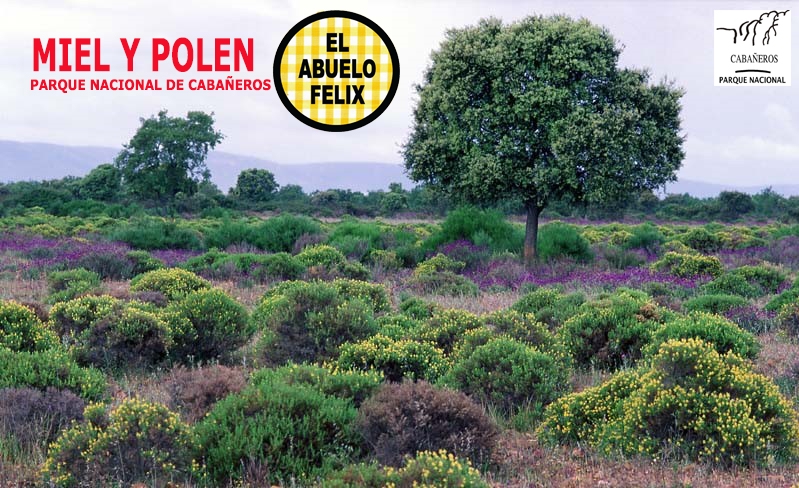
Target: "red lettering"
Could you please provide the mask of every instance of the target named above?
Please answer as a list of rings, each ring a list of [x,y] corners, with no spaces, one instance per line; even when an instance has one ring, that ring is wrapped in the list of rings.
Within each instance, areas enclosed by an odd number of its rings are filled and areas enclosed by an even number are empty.
[[[194,58],[192,43],[186,38],[179,38],[174,42],[172,49],[172,58],[175,69],[180,72],[186,72],[191,68],[193,61],[193,56]],[[187,59],[184,65],[180,63],[179,52],[181,46],[185,46],[187,51]]]
[[[69,55],[68,50],[71,43],[73,39],[65,38],[60,38],[58,42],[62,47],[62,62],[59,66],[59,71],[72,71],[72,67],[69,64]]]
[[[169,43],[166,39],[162,38],[154,38],[153,41],[152,71],[158,71],[158,66],[159,62],[164,60],[169,57]]]
[[[39,63],[49,63],[49,71],[55,71],[55,39],[51,38],[47,40],[46,49],[42,45],[41,39],[35,38],[33,41],[33,71],[39,71]]]
[[[248,41],[246,49],[245,48],[241,38],[236,38],[234,44],[234,67],[235,71],[240,71],[240,59],[246,67],[247,71],[253,71],[253,39],[248,37],[247,41]]]
[[[215,71],[230,71],[230,64],[222,64],[222,57],[228,58],[230,54],[229,48],[222,48],[225,46],[230,46],[230,39],[221,39],[217,38],[215,41]]]
[[[75,38],[75,71],[90,71],[92,67],[88,64],[83,64],[83,59],[90,56],[90,49],[83,49],[90,44],[91,40],[88,38]]]
[[[135,38],[131,46],[126,38],[120,38],[127,60],[127,71],[133,71],[134,64],[133,63],[134,56],[140,42],[140,38]],[[155,67],[155,58],[154,60],[154,70],[158,71]]]
[[[197,48],[198,54],[198,59],[197,57],[198,62],[197,71],[213,71],[213,66],[209,64],[203,64],[203,39],[197,39],[198,50]]]

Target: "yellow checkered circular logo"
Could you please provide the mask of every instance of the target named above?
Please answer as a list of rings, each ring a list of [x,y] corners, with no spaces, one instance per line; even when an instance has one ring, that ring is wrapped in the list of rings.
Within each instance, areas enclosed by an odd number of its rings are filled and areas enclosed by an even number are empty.
[[[399,80],[399,62],[396,49],[386,33],[375,23],[359,14],[343,11],[328,11],[318,13],[302,20],[290,30],[280,43],[274,61],[275,88],[282,102],[295,117],[309,126],[325,131],[346,131],[362,127],[375,119],[387,108],[395,94]]]

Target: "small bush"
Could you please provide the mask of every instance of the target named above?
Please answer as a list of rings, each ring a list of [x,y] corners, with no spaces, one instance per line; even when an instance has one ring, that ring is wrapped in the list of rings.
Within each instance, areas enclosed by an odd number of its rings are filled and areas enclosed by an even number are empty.
[[[646,223],[635,226],[630,229],[631,234],[622,245],[626,249],[643,249],[652,252],[656,251],[665,241],[665,237],[656,226],[650,223]]]
[[[346,257],[338,250],[332,246],[324,245],[317,245],[305,249],[296,255],[296,259],[305,266],[310,267],[320,266],[324,268],[331,269],[343,265],[346,261]]]
[[[76,263],[77,266],[95,273],[102,279],[120,280],[127,279],[133,276],[134,262],[124,254],[114,250],[100,250],[90,252],[81,257]]]
[[[255,241],[254,228],[246,223],[225,218],[219,226],[205,231],[204,240],[206,248],[212,248],[225,249],[232,245],[239,245],[251,243]]]
[[[579,232],[574,226],[558,222],[554,222],[545,225],[540,228],[538,236],[538,255],[540,259],[547,261],[557,259],[563,257],[570,258],[578,262],[589,262],[593,260],[594,256],[589,243]]]
[[[467,331],[480,328],[482,323],[479,317],[469,312],[457,309],[445,309],[437,312],[418,329],[416,338],[432,343],[442,350],[447,354],[451,353],[461,336]]]
[[[296,242],[304,236],[321,234],[321,228],[319,223],[307,217],[290,215],[280,215],[266,220],[253,231],[252,243],[262,249],[274,252],[292,252]]]
[[[550,405],[538,434],[543,441],[553,443],[584,443],[609,454],[644,455],[693,460],[718,465],[763,465],[772,459],[778,462],[794,461],[799,453],[799,425],[791,403],[780,395],[778,388],[766,377],[753,373],[749,364],[734,354],[720,355],[713,346],[698,339],[671,340],[662,344],[652,360],[639,369],[618,373],[603,385],[569,395]]]
[[[566,389],[570,371],[553,356],[540,351],[533,347],[509,338],[496,338],[489,340],[486,344],[476,347],[471,353],[457,359],[445,379],[446,383],[468,394],[480,402],[492,404],[505,413],[515,413],[520,407],[545,405],[556,399]]]
[[[99,296],[87,296],[68,301],[55,304],[50,311],[50,320],[53,327],[58,334],[69,342],[74,342],[76,337],[84,331],[110,315],[121,306],[121,302],[116,298],[106,295]]]
[[[135,250],[127,253],[126,255],[127,259],[131,261],[132,265],[131,276],[134,276],[148,272],[164,268],[164,263],[158,259],[152,256],[149,252],[142,250]]]
[[[53,303],[70,300],[75,298],[80,295],[88,293],[96,289],[100,284],[100,276],[96,273],[80,268],[71,270],[54,272],[48,275],[48,286],[50,294],[48,298],[48,302]]]
[[[739,296],[719,294],[712,294],[710,295],[701,295],[688,300],[683,303],[683,308],[687,311],[692,312],[697,311],[717,314],[721,314],[735,308],[742,307],[750,304],[746,299]]]
[[[462,461],[442,449],[437,452],[419,452],[414,459],[408,460],[402,468],[391,473],[388,478],[392,484],[398,488],[408,488],[422,486],[448,486],[468,488],[488,488],[488,484],[481,476],[478,470],[472,467],[468,460]]]
[[[131,282],[130,287],[131,291],[153,291],[160,292],[170,300],[173,300],[199,290],[211,288],[210,282],[188,271],[177,268],[170,268],[151,271],[135,277]]]
[[[495,446],[498,429],[479,406],[462,393],[446,389],[438,389],[425,382],[408,382],[400,384],[387,384],[362,405],[358,413],[357,426],[369,449],[370,454],[382,464],[399,467],[407,456],[412,456],[419,451],[445,449],[480,464],[487,462]]]
[[[702,287],[702,289],[705,293],[715,295],[723,295],[727,296],[734,295],[738,297],[751,298],[759,297],[763,295],[763,290],[747,281],[744,277],[739,274],[729,273],[725,273]]]
[[[235,394],[230,395],[216,404],[204,420],[197,424],[196,431],[210,481],[218,487],[240,478],[250,466],[268,466],[267,479],[260,481],[276,484],[293,479],[303,482],[323,476],[349,463],[350,459],[358,454],[360,441],[352,426],[357,413],[350,401],[324,394],[309,386],[295,384],[289,385],[281,381],[263,381]]]
[[[500,212],[489,210],[484,211],[473,207],[464,207],[449,212],[439,231],[430,237],[424,244],[424,248],[429,251],[433,251],[443,244],[465,239],[473,243],[487,246],[494,252],[508,251],[513,252],[519,252],[522,248],[524,236],[523,231],[513,226]]]
[[[651,344],[646,347],[649,354],[657,353],[660,345],[670,340],[696,338],[712,345],[721,355],[731,351],[742,358],[754,359],[761,348],[757,338],[750,333],[743,330],[735,324],[721,316],[707,313],[698,312],[669,320],[653,334]]]
[[[111,234],[112,240],[124,242],[137,249],[151,250],[164,249],[189,249],[196,250],[202,248],[202,244],[197,233],[189,229],[179,226],[173,221],[167,221],[159,219],[149,218],[150,219],[128,222]]]
[[[343,344],[336,364],[342,369],[358,369],[364,371],[376,370],[382,373],[387,381],[396,382],[401,381],[405,378],[414,379],[436,380],[448,370],[449,364],[442,350],[429,343],[405,339],[392,339],[379,333],[360,342]]]
[[[355,407],[359,406],[378,389],[382,382],[382,375],[374,371],[357,371],[306,364],[301,365],[292,364],[276,369],[263,369],[256,372],[252,375],[251,384],[258,385],[264,382],[280,381],[289,385],[302,385],[311,387],[325,394],[351,401]]]
[[[765,311],[778,312],[785,306],[799,299],[799,287],[795,286],[784,291],[770,300],[764,307]]]
[[[142,310],[133,306],[125,306],[118,311],[99,321],[81,333],[77,340],[75,355],[80,363],[109,369],[124,368],[146,368],[158,365],[167,358],[167,353],[173,343],[173,335],[168,324],[153,312]]]
[[[230,394],[240,392],[246,385],[243,373],[235,369],[219,365],[215,365],[197,369],[187,369],[181,366],[172,370],[166,380],[165,388],[169,395],[169,401],[168,406],[173,410],[181,412],[183,418],[189,423],[193,423],[202,419],[215,403]]]
[[[172,356],[183,360],[190,356],[197,360],[204,361],[227,358],[235,349],[241,346],[251,337],[253,330],[249,323],[247,313],[243,306],[220,289],[201,289],[190,293],[170,305],[170,310],[188,321],[190,327],[182,328],[174,337],[175,346],[171,352]]]
[[[585,301],[585,297],[579,293],[564,295],[558,291],[550,288],[539,288],[521,297],[511,308],[523,314],[534,314],[536,320],[543,323],[547,324],[550,328],[554,329],[562,325],[565,321],[579,312],[580,306]]]
[[[414,275],[416,276],[427,275],[446,271],[456,273],[460,271],[465,267],[465,262],[457,261],[439,253],[435,256],[428,259],[419,264],[414,270]]]
[[[432,317],[437,311],[441,310],[441,306],[433,302],[427,301],[418,297],[409,297],[400,303],[399,308],[401,313],[417,320],[423,320]]]
[[[158,479],[159,483],[188,481],[192,476],[192,454],[196,446],[190,428],[164,406],[135,399],[128,399],[107,411],[105,406],[97,404],[88,406],[84,412],[85,422],[68,429],[52,445],[44,467],[45,481],[58,486],[107,486],[119,484],[148,483]]]
[[[781,309],[777,316],[777,321],[781,327],[783,327],[791,337],[796,337],[799,333],[799,301],[795,301],[784,305]]]
[[[278,279],[286,280],[297,279],[305,272],[306,267],[296,259],[287,253],[282,252],[261,257],[255,265],[255,268],[252,273],[254,277],[262,281]]]
[[[558,349],[557,339],[544,324],[535,320],[535,315],[530,313],[523,314],[514,310],[500,310],[481,317],[483,324],[497,334],[507,336],[522,342],[528,345],[534,346],[540,350],[547,352],[552,352]]]
[[[691,248],[702,253],[709,253],[720,250],[723,246],[722,238],[715,233],[712,233],[705,229],[700,227],[695,227],[684,234],[681,239],[682,242]]]
[[[36,352],[15,352],[0,348],[0,388],[11,388],[28,387],[43,390],[49,387],[60,389],[68,389],[84,399],[90,401],[96,401],[101,399],[105,396],[107,385],[105,377],[101,372],[92,368],[82,368],[64,351],[56,349]]]
[[[13,301],[6,301],[0,300],[0,348],[5,348],[14,351],[41,351],[55,347],[59,342],[57,335],[48,325],[42,323],[32,309]]]
[[[49,444],[54,441],[59,432],[69,426],[72,421],[82,419],[85,402],[71,391],[48,388],[43,391],[25,387],[21,388],[8,388],[0,389],[0,438],[3,444],[15,446],[21,456],[30,456],[35,453],[45,452]],[[5,454],[10,452],[4,448]]]
[[[753,285],[758,287],[762,291],[761,295],[765,294],[776,293],[781,286],[786,281],[787,277],[782,271],[772,266],[762,265],[754,266],[746,265],[735,269],[730,273],[740,276]]]
[[[626,364],[630,364],[641,357],[643,347],[650,341],[651,335],[663,319],[663,311],[648,299],[636,297],[622,293],[583,306],[580,313],[567,320],[558,334],[578,366],[587,367],[593,366],[606,369],[614,369]]]
[[[387,271],[395,271],[400,269],[403,264],[401,259],[400,259],[395,251],[375,249],[370,252],[367,258],[368,263],[377,268]]]
[[[260,357],[266,364],[279,365],[287,361],[304,362],[333,358],[341,344],[366,338],[378,330],[374,318],[375,311],[387,307],[388,300],[383,286],[346,280],[338,280],[332,283],[318,282],[285,282],[271,289],[256,308],[252,317],[253,323],[263,331],[258,347]]]
[[[720,276],[723,272],[723,267],[719,259],[714,256],[707,256],[688,254],[684,254],[673,252],[667,252],[663,257],[652,265],[653,270],[665,272],[680,277],[690,277],[708,275],[714,277]]]

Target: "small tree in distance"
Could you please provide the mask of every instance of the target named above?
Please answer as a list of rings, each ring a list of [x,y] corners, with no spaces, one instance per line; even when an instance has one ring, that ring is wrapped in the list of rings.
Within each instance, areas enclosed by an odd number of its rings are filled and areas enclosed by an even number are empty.
[[[241,171],[238,176],[236,186],[230,191],[234,196],[244,202],[251,203],[261,203],[266,202],[274,198],[279,186],[275,179],[274,174],[267,170],[254,168]]]
[[[541,210],[557,199],[588,205],[625,200],[673,181],[683,158],[680,117],[682,90],[665,81],[651,86],[648,72],[617,67],[621,49],[608,31],[585,20],[576,21],[564,16],[532,16],[507,25],[496,19],[482,20],[475,26],[449,30],[439,49],[433,52],[431,63],[417,89],[419,99],[414,111],[413,130],[401,149],[410,178],[433,185],[458,199],[480,204],[516,199],[523,202],[527,215],[524,257],[529,266],[536,258],[538,220]]]
[[[168,116],[167,111],[162,109],[156,116],[141,120],[141,126],[133,137],[115,159],[115,164],[122,174],[123,183],[133,195],[143,200],[153,200],[163,205],[171,204],[178,192],[190,197],[196,192],[198,182],[210,179],[210,173],[206,164],[207,155],[224,137],[222,133],[214,129],[213,113],[209,114],[198,111],[190,111],[185,118]]]

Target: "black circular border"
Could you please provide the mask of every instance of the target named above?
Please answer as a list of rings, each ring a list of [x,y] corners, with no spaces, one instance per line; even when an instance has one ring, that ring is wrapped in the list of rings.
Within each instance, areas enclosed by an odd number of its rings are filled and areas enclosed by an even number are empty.
[[[356,129],[366,125],[374,120],[383,113],[393,99],[399,85],[400,68],[397,50],[384,30],[371,20],[361,15],[347,11],[334,10],[320,12],[304,19],[295,25],[284,37],[278,47],[273,65],[273,69],[276,90],[283,104],[295,118],[309,126],[317,129],[332,132],[342,132]],[[389,51],[392,62],[392,83],[386,96],[376,110],[362,119],[348,124],[338,125],[324,124],[307,117],[294,106],[288,98],[282,85],[280,67],[284,52],[292,38],[303,28],[313,22],[331,17],[346,18],[357,21],[366,25],[379,35]]]

